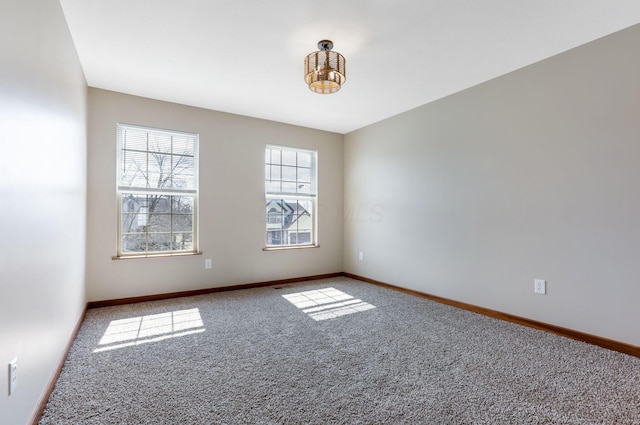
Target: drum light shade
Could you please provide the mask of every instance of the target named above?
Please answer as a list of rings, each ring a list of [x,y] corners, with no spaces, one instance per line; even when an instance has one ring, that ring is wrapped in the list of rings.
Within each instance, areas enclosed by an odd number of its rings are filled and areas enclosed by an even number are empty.
[[[346,80],[345,58],[340,53],[332,51],[333,45],[332,41],[328,40],[321,40],[318,44],[319,51],[314,52],[306,56],[304,63],[305,73],[305,81],[308,85],[311,91],[322,94],[328,94],[338,92]]]

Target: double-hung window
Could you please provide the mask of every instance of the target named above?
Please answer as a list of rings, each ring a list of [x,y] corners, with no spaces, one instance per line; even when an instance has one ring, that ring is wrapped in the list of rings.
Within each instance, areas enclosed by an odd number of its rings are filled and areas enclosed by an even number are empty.
[[[117,128],[118,142],[118,163],[117,184],[119,215],[117,257],[142,255],[160,255],[197,252],[198,161],[198,135],[171,131],[119,124]]]
[[[266,209],[266,248],[275,247],[316,246],[317,177],[317,155],[315,151],[268,145],[265,151],[265,187]]]

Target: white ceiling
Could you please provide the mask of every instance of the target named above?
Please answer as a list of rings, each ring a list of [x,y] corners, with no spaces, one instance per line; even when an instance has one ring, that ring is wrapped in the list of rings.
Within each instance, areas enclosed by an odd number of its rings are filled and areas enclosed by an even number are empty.
[[[349,132],[496,77],[640,22],[640,0],[260,0],[60,0],[89,86],[157,99],[341,133]],[[333,40],[335,49],[347,58],[347,82],[338,93],[327,95],[313,94],[303,82],[303,58],[317,48],[317,41],[327,38]]]

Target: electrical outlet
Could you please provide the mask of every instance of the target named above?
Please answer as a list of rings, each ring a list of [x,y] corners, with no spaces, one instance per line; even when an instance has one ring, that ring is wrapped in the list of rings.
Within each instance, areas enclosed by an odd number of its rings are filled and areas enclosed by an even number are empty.
[[[546,281],[541,279],[535,279],[534,282],[534,293],[539,294],[545,295],[546,293]]]
[[[205,269],[211,269],[212,267],[212,260],[210,259],[205,259]]]
[[[364,260],[364,255],[362,251],[360,251],[359,254],[359,259],[360,261]]]
[[[8,375],[9,379],[9,395],[12,395],[15,391],[17,387],[18,381],[17,368],[17,364],[18,358],[16,357],[9,363],[8,367],[9,373]]]

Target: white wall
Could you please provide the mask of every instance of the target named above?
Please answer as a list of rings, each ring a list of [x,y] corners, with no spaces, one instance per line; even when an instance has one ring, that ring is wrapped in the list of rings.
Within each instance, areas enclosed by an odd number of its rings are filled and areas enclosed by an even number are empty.
[[[24,424],[29,421],[54,371],[85,305],[85,292],[86,134],[86,84],[59,3],[51,0],[0,0],[0,153],[0,423],[10,425]],[[8,362],[18,355],[18,387],[15,393],[8,397]]]
[[[345,271],[400,286],[525,317],[640,346],[640,164],[640,26],[636,26],[510,74],[348,134],[345,138]],[[533,278],[547,279],[548,296],[533,295]],[[364,252],[364,261],[357,260],[358,251]]]
[[[89,93],[88,202],[88,238],[87,263],[88,299],[93,301],[225,286],[337,272],[342,272],[343,135],[137,97],[91,88]],[[198,133],[200,137],[200,213],[199,227],[201,255],[196,256],[111,260],[116,252],[117,235],[116,176],[116,126],[118,122]],[[318,237],[320,248],[263,252],[265,236],[264,175],[264,150],[266,144],[276,144],[317,150],[319,163],[319,214]],[[203,265],[206,258],[213,259],[213,268],[207,271]]]

